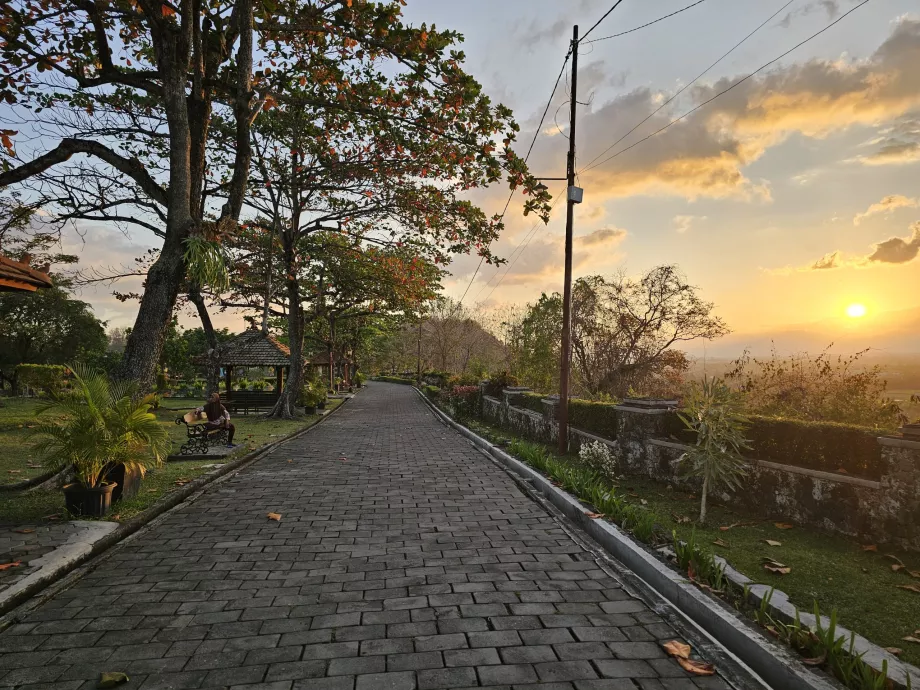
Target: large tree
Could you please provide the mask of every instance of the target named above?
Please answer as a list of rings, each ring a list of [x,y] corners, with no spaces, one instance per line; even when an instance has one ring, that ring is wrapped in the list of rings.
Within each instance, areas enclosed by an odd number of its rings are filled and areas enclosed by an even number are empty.
[[[688,283],[675,265],[664,265],[652,269],[637,279],[622,273],[607,278],[596,275],[578,279],[573,286],[572,351],[572,373],[576,393],[590,396],[609,395],[622,397],[630,393],[658,395],[672,395],[690,363],[678,345],[694,340],[719,338],[729,332],[723,321],[712,313],[714,305],[700,298],[696,288]],[[555,293],[531,304],[513,329],[516,372],[533,385],[554,389],[558,381],[558,325],[561,321],[561,297]]]
[[[252,122],[295,84],[301,87],[301,107],[328,113],[349,111],[351,86],[335,75],[335,65],[372,64],[389,59],[423,82],[456,78],[455,57],[442,52],[456,35],[402,25],[399,3],[374,3],[361,0],[215,0],[206,3],[195,0],[18,0],[0,5],[0,98],[8,104],[0,129],[3,156],[0,186],[25,185],[32,196],[42,198],[60,221],[102,221],[143,229],[163,243],[147,275],[136,321],[125,350],[121,375],[151,384],[176,300],[188,272],[194,285],[213,279],[220,285],[216,244],[236,232],[250,173]],[[382,96],[360,102],[359,109],[389,100],[386,86]]]
[[[282,268],[279,289],[265,291],[268,300],[284,301],[292,362],[291,375],[275,413],[288,416],[301,384],[300,365],[305,327],[305,309],[328,319],[335,316],[323,289],[311,295],[302,283],[303,267],[322,255],[326,241],[338,235],[348,239],[356,252],[400,250],[434,265],[448,263],[452,254],[475,252],[491,262],[490,245],[502,228],[500,217],[489,217],[467,199],[469,190],[494,183],[505,176],[512,187],[522,186],[529,196],[524,210],[547,214],[547,196],[510,147],[518,128],[506,107],[492,104],[462,67],[463,53],[451,49],[458,35],[424,27],[406,40],[420,52],[419,59],[382,62],[373,50],[346,61],[321,56],[310,66],[316,82],[293,70],[275,108],[261,117],[253,130],[255,167],[258,173],[245,202],[254,209],[252,224],[279,241],[276,256]],[[320,107],[314,95],[318,88],[335,107]],[[273,276],[271,268],[256,275]]]

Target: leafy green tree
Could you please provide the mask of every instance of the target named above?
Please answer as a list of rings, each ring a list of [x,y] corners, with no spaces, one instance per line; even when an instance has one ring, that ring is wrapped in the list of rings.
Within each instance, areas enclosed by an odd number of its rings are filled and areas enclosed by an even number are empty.
[[[42,364],[59,364],[89,360],[105,352],[107,345],[104,323],[95,317],[89,304],[71,298],[65,290],[55,287],[28,293],[12,292],[0,293],[0,378],[17,391],[18,383],[15,371],[16,366],[23,363]]]
[[[688,429],[696,434],[695,444],[681,456],[688,475],[701,478],[703,482],[702,486],[699,522],[705,523],[707,511],[707,498],[710,491],[723,487],[732,490],[738,488],[740,481],[747,473],[747,463],[741,452],[750,448],[745,432],[748,421],[742,413],[743,400],[740,393],[731,389],[722,379],[705,377],[703,381],[691,383],[684,397],[682,410],[677,414]]]

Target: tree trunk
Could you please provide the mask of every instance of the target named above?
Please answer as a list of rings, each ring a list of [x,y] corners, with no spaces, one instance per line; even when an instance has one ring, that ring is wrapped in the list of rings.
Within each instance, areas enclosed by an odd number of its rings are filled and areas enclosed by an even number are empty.
[[[162,351],[166,329],[171,319],[185,271],[181,241],[177,239],[171,242],[167,241],[158,259],[151,267],[146,280],[146,285],[134,326],[128,337],[122,360],[117,371],[116,377],[137,382],[141,391],[151,390],[155,381],[156,371]]]
[[[285,242],[284,261],[287,276],[288,308],[288,333],[290,353],[290,367],[287,380],[276,404],[267,416],[276,418],[291,419],[295,417],[296,400],[303,385],[304,376],[303,353],[304,323],[299,286],[299,282],[295,277],[295,261],[293,243]]]
[[[701,494],[701,504],[699,521],[701,525],[705,524],[707,509],[707,496],[709,484],[709,479],[708,475],[705,475]]]
[[[219,391],[221,349],[216,337],[215,331],[199,287],[193,284],[188,291],[188,296],[191,302],[195,305],[208,346],[206,369],[206,397],[210,397],[212,393]]]

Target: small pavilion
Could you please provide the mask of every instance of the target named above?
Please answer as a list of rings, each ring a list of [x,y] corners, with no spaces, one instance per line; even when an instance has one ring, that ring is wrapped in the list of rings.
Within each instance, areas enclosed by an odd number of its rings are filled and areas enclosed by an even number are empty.
[[[48,265],[39,270],[30,266],[31,257],[27,254],[22,257],[21,261],[17,261],[0,254],[0,292],[33,292],[39,289],[53,287],[53,283],[48,274]]]
[[[225,370],[226,395],[229,400],[233,400],[232,385],[233,367],[270,367],[275,369],[276,383],[274,394],[276,398],[280,395],[290,364],[290,351],[288,347],[279,342],[273,337],[257,329],[250,329],[222,345],[219,363]]]

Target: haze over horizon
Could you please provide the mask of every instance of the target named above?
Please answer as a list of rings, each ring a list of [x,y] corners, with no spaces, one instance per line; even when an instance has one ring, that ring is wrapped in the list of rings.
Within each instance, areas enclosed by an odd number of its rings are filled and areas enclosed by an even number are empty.
[[[872,0],[859,8],[855,0],[748,0],[710,0],[633,34],[585,45],[579,59],[578,167],[586,201],[576,210],[575,276],[624,270],[634,275],[662,263],[676,263],[734,332],[705,348],[732,357],[746,346],[760,353],[774,340],[781,351],[820,350],[832,341],[843,352],[872,347],[894,352],[920,353],[920,260],[920,13],[914,0]],[[408,0],[406,19],[464,33],[468,68],[490,96],[513,109],[522,128],[516,149],[523,156],[538,124],[576,22],[584,33],[610,6],[601,0],[512,2]],[[506,230],[494,250],[511,265],[477,269],[478,257],[457,257],[445,282],[446,294],[489,308],[530,301],[561,288],[564,205],[557,206],[547,227],[521,216],[521,196],[516,195],[506,214]],[[80,250],[82,266],[126,264],[152,246],[152,236],[123,235],[117,228],[84,224],[85,244],[68,237],[68,250]],[[588,171],[589,163],[774,13],[774,18],[704,76],[605,155],[609,156],[649,135],[840,18],[839,22],[774,64],[652,138]],[[564,174],[568,108],[565,79],[553,99],[529,164],[536,175],[555,177]],[[686,0],[626,1],[590,37],[599,38],[630,29],[686,6]],[[137,304],[115,300],[109,286],[99,285],[80,293],[111,326],[131,326]],[[489,213],[500,213],[508,194],[499,185],[472,198]],[[216,314],[215,322],[238,330],[243,324],[239,314]],[[846,316],[851,305],[863,305],[865,316]],[[124,281],[118,291],[136,289],[140,281]],[[685,349],[702,352],[702,343]]]

